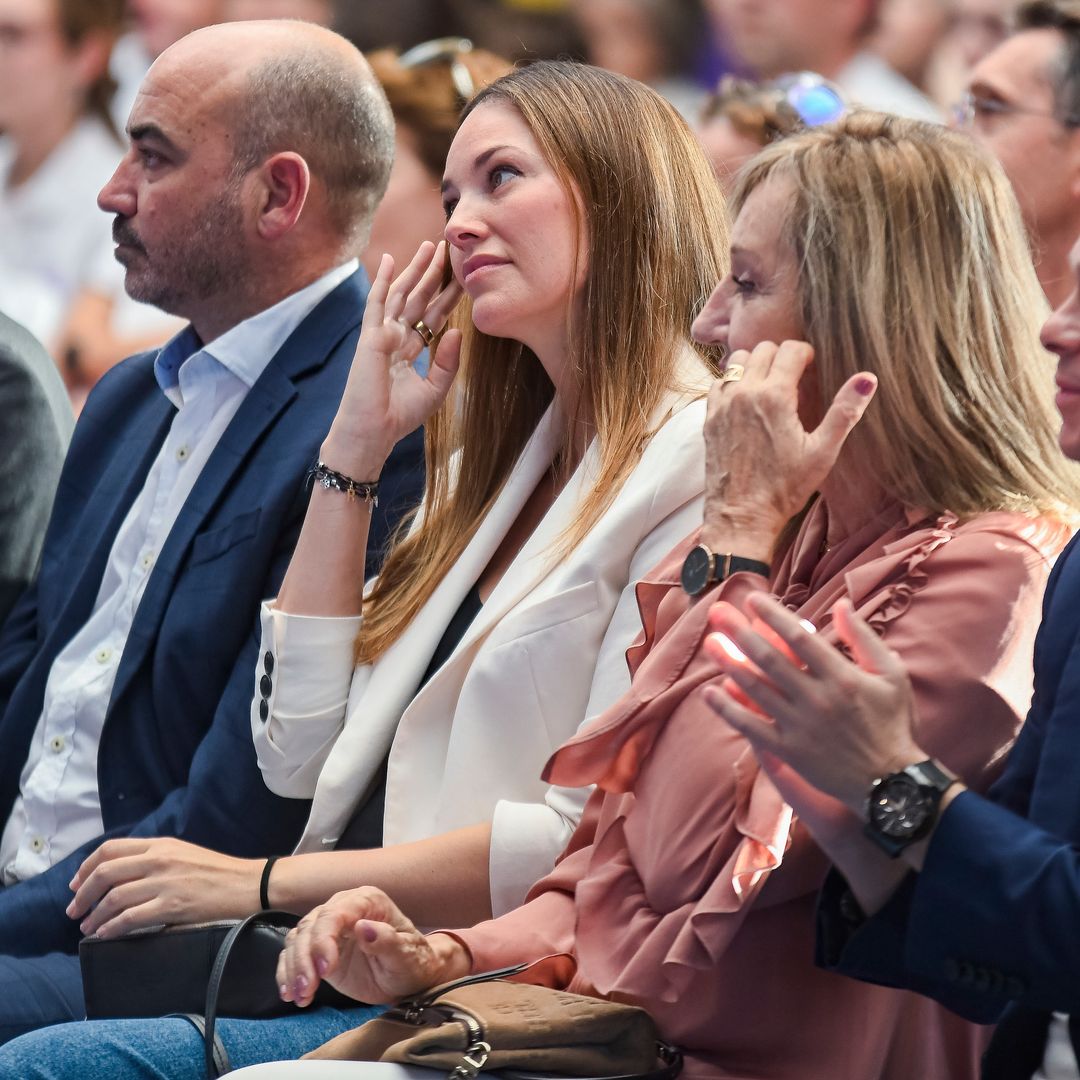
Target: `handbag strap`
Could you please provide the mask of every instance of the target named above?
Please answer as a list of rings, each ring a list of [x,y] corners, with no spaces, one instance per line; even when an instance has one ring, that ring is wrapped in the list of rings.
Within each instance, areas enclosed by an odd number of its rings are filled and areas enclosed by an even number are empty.
[[[236,924],[227,934],[218,950],[208,981],[204,1014],[205,1026],[203,1030],[204,1052],[207,1078],[215,1080],[230,1069],[227,1055],[216,1033],[216,1024],[221,987],[228,964],[239,938],[256,922],[292,927],[297,924],[298,918],[290,913],[277,911],[264,912],[260,911],[249,916]],[[225,1059],[225,1070],[220,1070],[217,1062],[218,1046]]]
[[[207,1064],[207,1075],[210,1080],[215,1080],[231,1071],[231,1062],[227,1052],[220,1038],[215,1033],[209,1043],[211,1051],[211,1057]],[[179,1018],[187,1021],[196,1029],[206,1045],[206,1027],[204,1017],[198,1014],[190,1013],[174,1013],[167,1014],[167,1018]]]

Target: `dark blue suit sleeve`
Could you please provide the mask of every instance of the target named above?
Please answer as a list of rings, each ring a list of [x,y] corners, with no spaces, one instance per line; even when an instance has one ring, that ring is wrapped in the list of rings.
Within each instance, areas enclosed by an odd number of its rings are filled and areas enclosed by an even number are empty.
[[[1003,775],[986,798],[968,791],[955,798],[936,827],[921,874],[912,874],[884,908],[867,922],[852,920],[844,881],[834,872],[821,896],[818,914],[818,963],[862,980],[913,989],[976,1021],[993,1023],[1012,1001],[1028,1009],[1080,1013],[1080,938],[1075,932],[1080,920],[1080,801],[1076,797],[1080,764],[1080,725],[1075,714],[1080,697],[1080,619],[1076,608],[1078,567],[1067,569],[1072,546],[1058,562],[1047,588],[1044,620],[1036,646],[1036,690],[1029,715]]]

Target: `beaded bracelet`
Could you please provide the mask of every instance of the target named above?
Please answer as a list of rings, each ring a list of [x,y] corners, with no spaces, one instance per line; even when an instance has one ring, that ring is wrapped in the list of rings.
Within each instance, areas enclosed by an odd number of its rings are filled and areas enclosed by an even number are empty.
[[[318,482],[326,489],[334,489],[344,493],[349,499],[358,498],[368,503],[369,511],[378,506],[378,482],[360,482],[329,468],[321,459],[308,475],[308,483]]]

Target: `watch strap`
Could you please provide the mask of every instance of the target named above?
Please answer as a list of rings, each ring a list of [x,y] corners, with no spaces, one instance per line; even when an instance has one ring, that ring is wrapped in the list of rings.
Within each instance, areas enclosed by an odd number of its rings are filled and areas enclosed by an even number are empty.
[[[765,562],[728,553],[722,554],[714,553],[711,577],[711,583],[719,583],[738,572],[751,572],[768,578],[771,573],[771,567]]]

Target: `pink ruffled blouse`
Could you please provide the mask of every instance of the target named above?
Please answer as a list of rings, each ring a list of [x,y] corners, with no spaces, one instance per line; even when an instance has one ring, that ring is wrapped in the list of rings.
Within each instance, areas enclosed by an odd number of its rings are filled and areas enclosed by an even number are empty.
[[[711,602],[722,598],[742,607],[750,593],[769,588],[830,638],[829,608],[845,593],[906,662],[918,696],[920,744],[978,788],[988,785],[1015,736],[1031,696],[1033,642],[1046,575],[1068,536],[1062,527],[1015,514],[989,513],[962,524],[950,516],[922,520],[896,506],[823,555],[827,514],[819,504],[806,521],[770,587],[756,574],[739,573],[693,604],[678,586],[679,567],[696,537],[688,538],[637,590],[644,634],[626,654],[634,679],[629,693],[551,757],[544,778],[557,785],[596,785],[582,821],[554,871],[533,888],[523,908],[455,935],[470,949],[475,971],[547,957],[527,973],[534,981],[644,1005],[667,1038],[686,1050],[686,1076],[751,1080],[960,1080],[975,1076],[987,1032],[912,994],[851,981],[813,966],[814,906],[827,863],[759,768],[747,744],[704,704],[701,691],[717,672],[701,649]]]

